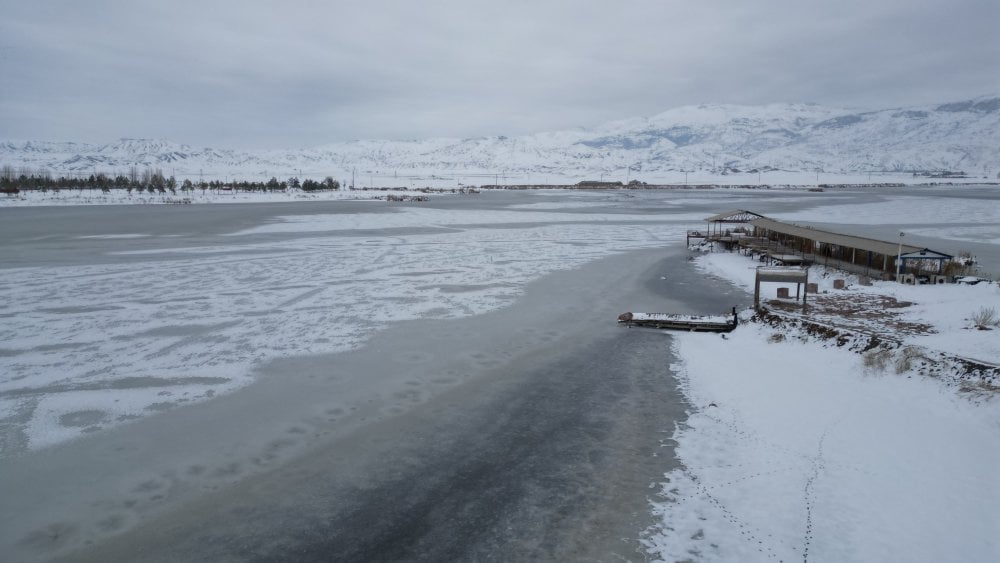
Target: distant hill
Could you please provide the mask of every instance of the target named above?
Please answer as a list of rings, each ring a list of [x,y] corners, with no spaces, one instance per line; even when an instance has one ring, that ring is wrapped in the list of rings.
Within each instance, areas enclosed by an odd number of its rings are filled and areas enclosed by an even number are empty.
[[[510,137],[501,136],[466,139],[440,138],[408,141],[362,140],[331,144],[307,149],[242,151],[223,148],[198,148],[166,140],[126,139],[103,145],[70,142],[0,141],[0,165],[46,169],[54,173],[122,172],[131,166],[161,168],[165,173],[188,176],[224,174],[253,179],[289,175],[349,177],[353,169],[360,175],[505,175],[511,178],[553,176],[597,179],[601,174],[630,169],[634,178],[687,170],[720,174],[772,170],[836,173],[926,171],[960,171],[993,177],[1000,171],[1000,95],[934,105],[861,112],[806,104],[775,104],[760,106],[706,105],[679,107],[651,117],[624,119],[594,127]]]

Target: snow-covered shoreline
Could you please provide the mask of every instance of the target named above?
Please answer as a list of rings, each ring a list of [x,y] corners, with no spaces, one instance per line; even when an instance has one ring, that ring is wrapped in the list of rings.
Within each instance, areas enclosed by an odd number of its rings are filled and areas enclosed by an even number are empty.
[[[86,205],[158,205],[268,203],[315,201],[384,201],[392,197],[409,199],[447,195],[467,195],[485,192],[526,191],[534,193],[607,192],[669,192],[677,190],[723,190],[737,194],[751,194],[767,191],[787,192],[824,191],[831,193],[858,190],[872,190],[889,194],[902,190],[950,186],[957,187],[995,185],[986,180],[975,178],[912,181],[903,176],[887,176],[873,183],[862,176],[847,174],[829,176],[823,189],[797,173],[771,173],[762,184],[756,176],[709,176],[689,183],[666,177],[663,184],[590,188],[564,184],[539,184],[492,187],[456,187],[452,180],[426,182],[428,187],[419,189],[397,188],[370,188],[306,191],[297,188],[275,191],[254,191],[202,189],[159,194],[133,193],[119,188],[106,192],[89,189],[23,190],[15,194],[0,195],[0,208],[13,207]]]
[[[820,291],[818,298],[828,300],[838,298],[859,303],[867,297],[882,296],[908,305],[893,310],[900,322],[915,327],[926,326],[930,329],[901,332],[897,334],[901,344],[920,346],[1000,366],[1000,330],[976,330],[973,318],[979,310],[995,309],[1000,313],[1000,287],[995,283],[983,283],[976,285],[949,284],[937,285],[911,285],[882,281],[871,281],[869,286],[860,284],[858,276],[820,266],[811,266],[810,281],[817,283]],[[701,256],[696,261],[699,267],[707,273],[725,279],[749,292],[753,291],[755,262],[737,253],[713,253]],[[804,317],[818,323],[835,324],[874,334],[893,335],[894,329],[886,326],[887,318],[883,315],[872,319],[856,314],[845,317],[819,307],[813,307]],[[773,296],[782,284],[767,284],[761,287],[764,294]],[[833,290],[833,281],[842,278],[847,286],[845,290]],[[789,286],[793,294],[795,286]]]
[[[24,190],[15,195],[0,196],[0,207],[66,206],[73,205],[114,205],[119,206],[142,205],[232,204],[237,203],[273,203],[315,201],[385,201],[388,196],[412,198],[439,195],[445,192],[413,190],[327,190],[307,192],[297,188],[284,191],[237,191],[195,190],[170,194],[133,194],[124,190],[113,190],[106,193],[96,190],[63,189],[58,191]]]
[[[717,335],[675,334],[672,342],[680,363],[674,367],[691,407],[687,422],[674,431],[678,456],[684,467],[670,473],[654,508],[663,522],[647,541],[650,549],[660,560],[745,561],[803,560],[850,561],[994,561],[1000,556],[1000,491],[995,472],[1000,463],[1000,399],[995,389],[970,393],[951,383],[957,378],[918,376],[919,355],[911,362],[878,363],[836,342],[811,337],[803,331],[760,323],[745,323],[723,340]],[[914,301],[904,315],[934,328],[930,335],[901,335],[902,342],[915,348],[979,355],[982,359],[1000,364],[1000,330],[970,331],[970,308],[1000,306],[1000,291],[996,286],[914,287],[878,282],[872,287],[849,285],[848,292],[890,295]],[[710,254],[697,258],[698,268],[743,287],[752,282],[752,262],[738,254]],[[821,291],[830,292],[833,276],[818,275]]]

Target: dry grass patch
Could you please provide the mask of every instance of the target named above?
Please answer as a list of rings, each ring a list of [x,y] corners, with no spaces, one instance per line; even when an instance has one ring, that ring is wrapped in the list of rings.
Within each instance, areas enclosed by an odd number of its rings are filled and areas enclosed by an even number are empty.
[[[806,316],[848,330],[859,330],[871,333],[889,333],[897,335],[922,335],[934,332],[930,325],[907,321],[902,318],[902,311],[914,304],[910,302],[897,300],[890,296],[849,292],[816,295],[807,302]],[[802,312],[801,304],[776,301],[768,301],[767,306],[776,310],[792,312]]]
[[[919,359],[927,360],[927,359],[919,348],[912,346],[907,346],[901,350],[901,351],[895,362],[895,369],[897,374],[902,374],[912,369],[915,361]]]
[[[866,370],[872,373],[884,373],[892,357],[892,351],[882,348],[876,348],[864,353],[862,357],[864,366]]]
[[[971,320],[976,328],[980,330],[989,330],[1000,327],[1000,315],[995,308],[989,307],[983,307],[973,315]]]

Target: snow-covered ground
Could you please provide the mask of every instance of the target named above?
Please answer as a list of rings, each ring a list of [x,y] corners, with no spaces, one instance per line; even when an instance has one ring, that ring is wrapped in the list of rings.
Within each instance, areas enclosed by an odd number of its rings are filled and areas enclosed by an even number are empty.
[[[947,284],[941,285],[906,285],[893,282],[873,281],[871,286],[859,285],[857,276],[813,265],[810,269],[810,281],[819,284],[820,294],[858,300],[862,296],[886,296],[912,305],[894,310],[900,321],[914,325],[929,325],[931,330],[896,334],[903,344],[920,346],[972,359],[1000,365],[1000,330],[976,330],[972,317],[984,309],[995,309],[1000,319],[1000,287],[995,283],[983,283],[976,285]],[[728,280],[752,293],[754,288],[754,270],[757,263],[738,253],[712,253],[698,257],[698,264],[704,271]],[[849,320],[850,324],[871,333],[893,331],[881,328],[882,318],[867,320],[856,315]],[[777,289],[784,285],[776,283],[761,284],[762,299],[768,296],[773,298]],[[810,316],[821,322],[833,323],[827,313],[815,312]],[[847,290],[833,290],[834,279],[845,279]],[[787,286],[794,295],[794,285]]]
[[[653,553],[661,560],[738,561],[995,561],[1000,559],[1000,497],[1000,402],[994,394],[968,394],[933,378],[891,368],[884,372],[865,366],[863,356],[845,348],[794,335],[761,324],[745,324],[725,338],[707,334],[675,334],[673,341],[680,363],[675,366],[691,408],[687,422],[673,433],[682,467],[667,475],[662,501],[655,504],[663,525],[648,541]],[[907,342],[1000,363],[1000,330],[972,331],[969,317],[977,306],[1000,308],[1000,290],[994,284],[969,287],[909,286],[877,282],[873,287],[849,286],[848,292],[883,293],[916,303],[904,313],[909,320],[931,325],[936,334],[906,337]],[[752,289],[754,262],[737,254],[709,254],[698,258],[700,268]],[[822,291],[832,291],[832,277],[816,272]],[[773,297],[775,284],[765,288]]]

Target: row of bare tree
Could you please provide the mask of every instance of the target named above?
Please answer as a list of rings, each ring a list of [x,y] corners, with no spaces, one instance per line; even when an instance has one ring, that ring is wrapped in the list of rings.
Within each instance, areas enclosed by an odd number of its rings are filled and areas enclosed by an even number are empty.
[[[57,191],[62,189],[97,190],[108,192],[114,189],[123,189],[129,192],[170,193],[176,194],[178,189],[184,192],[191,192],[195,190],[282,191],[292,188],[308,191],[335,190],[340,189],[340,183],[329,176],[322,181],[307,179],[301,181],[293,177],[283,182],[274,177],[265,182],[245,181],[231,181],[223,182],[218,180],[193,182],[187,178],[179,184],[173,176],[165,177],[161,169],[146,168],[142,170],[135,166],[130,167],[126,174],[112,176],[99,171],[86,176],[54,176],[46,170],[34,170],[24,167],[17,169],[9,165],[0,166],[0,189],[4,193],[16,193],[21,190]]]

